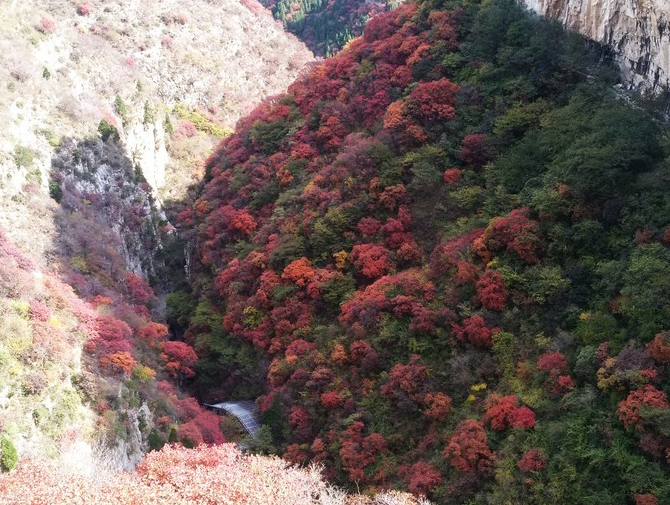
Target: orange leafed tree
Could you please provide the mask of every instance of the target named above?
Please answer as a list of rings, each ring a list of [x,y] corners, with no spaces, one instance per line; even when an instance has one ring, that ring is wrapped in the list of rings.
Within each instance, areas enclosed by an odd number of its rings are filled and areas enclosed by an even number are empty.
[[[165,339],[168,335],[168,329],[166,325],[160,323],[154,322],[150,322],[138,330],[138,336],[148,343],[152,346],[154,346]]]
[[[641,414],[641,409],[646,408],[651,408],[665,410],[670,409],[666,393],[657,389],[651,385],[646,385],[641,388],[633,391],[628,395],[626,399],[620,402],[617,411],[620,419],[624,424],[627,429],[633,428],[639,431],[643,431],[644,427],[644,421]]]
[[[125,374],[129,376],[132,372],[133,368],[138,364],[129,352],[119,351],[111,354],[105,355],[100,358],[100,365],[104,368],[117,372]]]
[[[308,259],[303,257],[290,263],[284,270],[281,276],[282,279],[293,283],[301,287],[306,286],[309,281],[314,277],[315,273]]]

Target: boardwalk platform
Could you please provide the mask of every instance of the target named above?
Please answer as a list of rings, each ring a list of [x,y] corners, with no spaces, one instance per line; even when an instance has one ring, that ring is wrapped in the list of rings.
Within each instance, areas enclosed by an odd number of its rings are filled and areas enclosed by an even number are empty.
[[[224,412],[234,416],[238,419],[248,433],[255,438],[260,428],[260,424],[259,415],[255,403],[252,401],[231,401],[213,404],[203,404],[207,407],[219,412]]]

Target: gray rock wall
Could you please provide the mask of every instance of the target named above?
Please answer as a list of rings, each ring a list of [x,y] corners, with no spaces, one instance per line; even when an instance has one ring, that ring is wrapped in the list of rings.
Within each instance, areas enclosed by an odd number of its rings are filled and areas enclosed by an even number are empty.
[[[521,0],[527,7],[540,14],[561,21],[566,27],[579,32],[585,36],[598,42],[609,46],[614,50],[625,80],[631,87],[643,91],[651,90],[659,91],[670,86],[670,0]]]

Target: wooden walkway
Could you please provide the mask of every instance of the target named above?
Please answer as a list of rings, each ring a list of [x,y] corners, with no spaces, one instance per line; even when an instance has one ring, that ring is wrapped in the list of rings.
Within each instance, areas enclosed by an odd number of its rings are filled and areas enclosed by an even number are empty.
[[[223,411],[236,417],[241,423],[247,432],[255,438],[260,428],[259,415],[255,403],[252,401],[230,401],[214,404],[203,404],[207,407],[219,412]]]

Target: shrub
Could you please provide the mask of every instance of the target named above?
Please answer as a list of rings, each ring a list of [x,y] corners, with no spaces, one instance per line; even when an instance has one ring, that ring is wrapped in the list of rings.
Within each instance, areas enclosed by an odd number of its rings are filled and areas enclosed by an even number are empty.
[[[89,15],[91,11],[91,7],[90,3],[86,2],[82,2],[84,3],[80,3],[77,7],[77,14],[81,16],[85,16]]]
[[[56,25],[55,21],[53,19],[46,17],[42,17],[39,23],[36,28],[42,33],[47,35],[52,33],[55,31]]]
[[[0,439],[0,468],[4,471],[9,471],[13,469],[16,465],[18,461],[18,454],[14,445],[10,439],[4,434]]]
[[[102,140],[106,142],[106,141],[110,140],[115,141],[119,141],[120,138],[118,130],[115,126],[111,125],[107,120],[103,118],[100,122],[98,126],[98,131]]]

